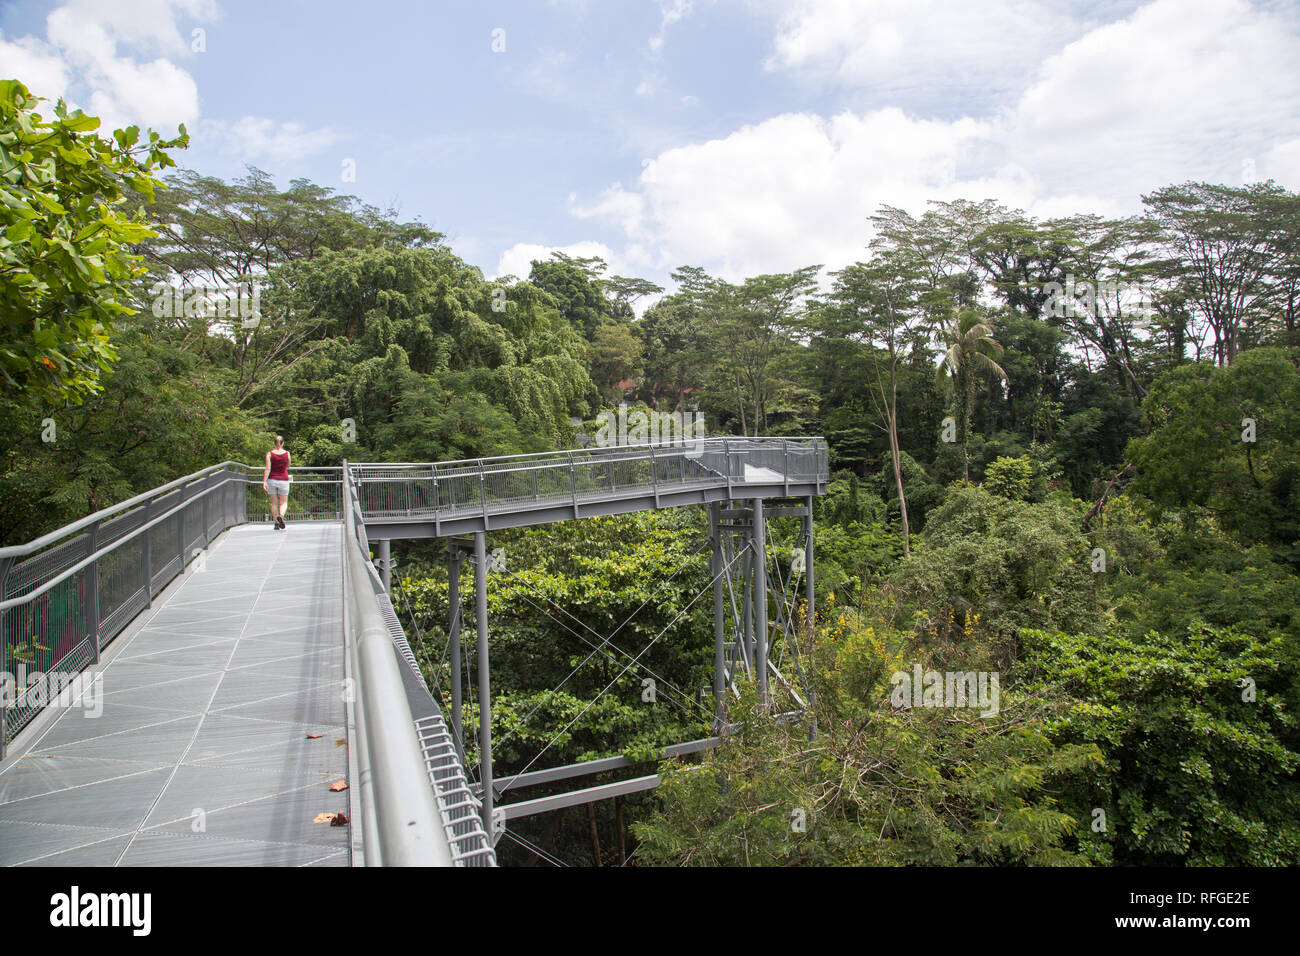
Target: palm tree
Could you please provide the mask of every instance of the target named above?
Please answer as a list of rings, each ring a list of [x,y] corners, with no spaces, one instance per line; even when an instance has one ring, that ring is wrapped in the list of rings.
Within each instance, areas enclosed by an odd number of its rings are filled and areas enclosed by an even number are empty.
[[[993,337],[993,320],[982,316],[976,310],[966,309],[955,312],[951,319],[940,327],[940,336],[946,348],[937,368],[936,377],[939,382],[951,378],[955,398],[963,401],[960,435],[963,453],[963,485],[969,485],[968,450],[968,438],[974,403],[976,380],[979,373],[993,373],[1005,381],[1008,375],[995,359],[1003,354],[1003,348]]]

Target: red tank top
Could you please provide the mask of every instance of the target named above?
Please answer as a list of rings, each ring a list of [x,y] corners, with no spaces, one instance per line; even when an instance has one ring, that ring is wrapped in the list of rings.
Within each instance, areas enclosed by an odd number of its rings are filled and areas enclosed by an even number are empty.
[[[268,480],[272,480],[285,481],[289,480],[288,469],[289,454],[287,451],[276,453],[278,452],[270,452],[271,458],[271,462]]]

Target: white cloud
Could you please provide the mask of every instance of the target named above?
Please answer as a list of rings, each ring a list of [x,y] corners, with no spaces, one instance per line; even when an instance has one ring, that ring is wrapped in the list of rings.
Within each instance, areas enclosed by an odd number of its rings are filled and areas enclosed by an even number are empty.
[[[81,22],[93,23],[105,30],[112,38],[145,54],[157,53],[169,56],[185,56],[191,48],[191,31],[200,21],[209,22],[218,18],[219,12],[215,0],[114,0],[111,6],[100,0],[65,0],[64,4],[54,12]],[[178,24],[178,18],[187,18],[184,24]]]
[[[57,48],[70,73],[77,77],[77,89],[87,90],[84,108],[102,118],[105,130],[136,123],[168,132],[181,123],[193,123],[199,114],[198,89],[189,72],[163,56],[144,63],[119,52],[118,42],[149,51],[162,49],[174,56],[188,49],[174,21],[177,13],[210,13],[210,5],[194,0],[134,0],[123,9],[77,1],[52,10],[46,22],[49,45]]]
[[[1266,153],[1274,143],[1300,136],[1300,74],[1294,63],[1300,33],[1295,24],[1242,0],[1159,0],[1129,17],[1093,31],[1046,60],[1033,86],[1025,92],[1010,117],[1005,148],[1037,173],[1047,189],[1059,190],[1075,182],[1132,196],[1186,178],[1239,183],[1242,159]]]
[[[1293,68],[1297,28],[1274,11],[1239,0],[1155,0],[1133,15],[1066,40],[1005,99],[964,117],[931,119],[893,106],[823,115],[791,112],[736,130],[724,137],[665,150],[648,163],[630,188],[616,182],[593,199],[570,201],[572,215],[610,223],[660,269],[699,263],[731,279],[819,262],[836,267],[863,257],[870,234],[867,218],[883,203],[921,212],[927,200],[993,199],[1043,218],[1089,211],[1113,216],[1139,210],[1141,193],[1190,178],[1239,183],[1243,158],[1256,157],[1260,175],[1300,189],[1300,72]],[[845,53],[832,63],[838,75],[869,83],[878,69],[839,40],[865,23],[857,3],[800,3],[823,11],[815,30],[804,21],[781,21],[777,52],[791,66],[842,47]],[[873,7],[884,14],[873,43],[885,61],[903,62],[915,27],[891,0]],[[992,49],[992,31],[962,15],[941,31],[939,50],[969,25],[976,48]],[[1008,24],[1007,10],[1028,11],[1025,3],[1002,3],[989,11],[993,24]]]
[[[693,4],[692,0],[660,0],[661,14],[661,20],[658,32],[649,39],[649,47],[652,54],[656,56],[661,53],[664,45],[668,28],[673,24],[683,19],[690,14]]]
[[[661,77],[654,73],[644,73],[634,92],[636,96],[648,98],[653,96],[658,92],[662,85],[662,81]]]
[[[23,37],[10,42],[0,36],[0,74],[4,78],[21,80],[34,95],[44,97],[53,102],[65,95],[69,81],[68,70],[57,50],[40,39],[32,37]]]
[[[805,113],[785,114],[739,130],[724,138],[666,151],[648,163],[633,190],[616,183],[591,204],[571,203],[571,211],[579,217],[603,219],[617,225],[631,241],[659,251],[654,265],[665,269],[684,264],[706,264],[730,278],[816,262],[840,264],[862,257],[868,217],[883,202],[916,206],[931,198],[943,198],[968,190],[1027,196],[1023,174],[1012,171],[987,179],[966,172],[967,158],[996,133],[993,124],[967,119],[952,123],[911,119],[894,107],[863,115],[845,112],[828,119]]]
[[[575,258],[599,256],[611,266],[606,274],[622,274],[616,264],[622,261],[622,257],[608,246],[602,243],[593,241],[582,241],[563,246],[552,246],[530,243],[517,243],[502,253],[492,278],[511,275],[524,280],[530,273],[532,260],[548,260],[553,252],[558,251]]]
[[[1273,179],[1293,190],[1300,189],[1300,137],[1276,144],[1266,151],[1257,164],[1257,175],[1264,179]]]
[[[203,120],[196,131],[196,144],[238,156],[244,162],[266,160],[273,164],[296,162],[325,150],[344,139],[343,135],[329,128],[309,130],[294,122],[279,123],[266,117],[246,116],[234,122],[218,120]]]
[[[116,0],[112,5],[96,0],[66,0],[46,17],[46,38],[26,37],[9,40],[0,37],[0,61],[37,94],[52,99],[62,96],[102,120],[101,132],[135,123],[170,136],[181,122],[188,125],[199,139],[222,151],[237,152],[241,159],[291,162],[324,150],[343,138],[331,129],[307,130],[299,124],[248,115],[235,121],[201,118],[198,85],[182,62],[192,56],[193,30],[219,16],[214,0]]]
[[[876,0],[868,4],[859,0],[751,0],[751,5],[778,18],[773,50],[765,65],[772,70],[789,70],[854,86],[948,95],[958,91],[963,99],[1004,93],[1008,82],[1019,79],[1039,63],[1045,53],[1059,49],[1086,30],[1086,21],[1055,0]]]

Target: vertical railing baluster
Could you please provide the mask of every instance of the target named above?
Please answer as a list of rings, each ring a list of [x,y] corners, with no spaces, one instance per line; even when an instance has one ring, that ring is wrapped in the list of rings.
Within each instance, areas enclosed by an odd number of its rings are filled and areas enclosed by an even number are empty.
[[[93,651],[93,663],[98,664],[100,660],[99,635],[100,628],[99,609],[99,586],[98,559],[96,558],[86,566],[83,577],[83,584],[85,588],[84,599]],[[87,557],[94,557],[97,549],[98,530],[100,522],[96,521],[90,525],[87,537],[88,543]]]
[[[213,483],[210,475],[202,483],[200,515],[201,516],[203,537],[203,546],[205,551],[210,542],[209,507],[210,487]]]
[[[653,498],[656,509],[659,507],[659,498],[657,485],[656,462],[654,451],[654,444],[651,443],[649,449],[649,458],[651,479]],[[668,476],[666,472],[666,481]]]
[[[184,554],[184,507],[186,486],[182,485],[177,491],[177,502],[175,512],[176,532],[175,536],[177,559],[179,563],[177,574],[183,573],[185,565]]]
[[[152,517],[152,507],[153,499],[149,498],[143,506],[144,518],[142,524],[143,531],[141,532],[142,544],[142,555],[141,559],[143,584],[146,598],[146,608],[152,608],[152,564],[151,545],[152,529],[147,527]]]
[[[576,488],[576,471],[572,451],[568,451],[568,460],[570,479],[572,505],[575,519],[579,516]]]

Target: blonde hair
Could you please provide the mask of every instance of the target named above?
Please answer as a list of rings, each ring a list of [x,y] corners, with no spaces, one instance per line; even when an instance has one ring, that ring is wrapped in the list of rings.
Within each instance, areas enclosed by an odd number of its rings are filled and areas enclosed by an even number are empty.
[[[283,438],[280,434],[273,437],[277,447],[283,447]]]

